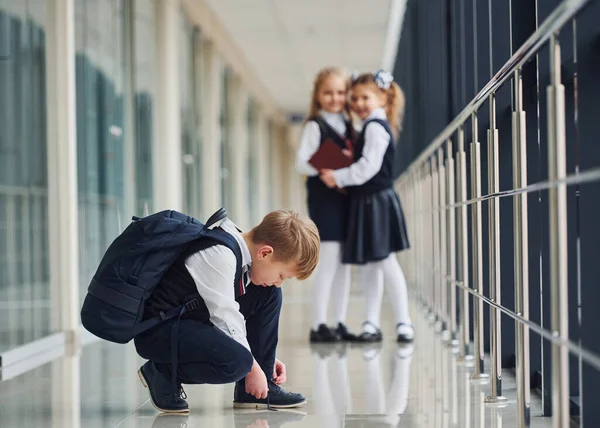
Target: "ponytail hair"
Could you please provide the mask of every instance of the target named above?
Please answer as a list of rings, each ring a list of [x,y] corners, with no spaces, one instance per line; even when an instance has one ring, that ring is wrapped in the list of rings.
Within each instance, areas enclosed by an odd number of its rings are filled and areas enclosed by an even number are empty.
[[[386,90],[387,96],[387,101],[385,109],[387,119],[391,126],[395,137],[397,138],[398,134],[402,129],[405,106],[405,97],[403,92],[397,83],[391,81],[390,87]]]
[[[376,73],[366,73],[352,79],[351,88],[360,85],[371,85],[374,90],[385,94],[386,98],[386,103],[384,107],[387,119],[391,127],[395,138],[397,138],[399,132],[402,128],[405,106],[405,96],[398,84],[394,82],[391,74],[379,69]]]

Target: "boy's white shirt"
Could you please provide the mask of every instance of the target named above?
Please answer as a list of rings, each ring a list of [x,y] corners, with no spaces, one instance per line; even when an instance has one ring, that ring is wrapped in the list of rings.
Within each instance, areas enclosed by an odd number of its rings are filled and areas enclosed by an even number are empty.
[[[334,178],[338,187],[356,186],[364,184],[377,174],[381,168],[386,151],[390,142],[390,137],[388,133],[382,125],[378,123],[370,123],[365,132],[365,140],[361,158],[357,161],[348,167],[334,171]],[[371,112],[365,122],[371,119],[387,119],[384,108],[377,108]]]
[[[248,342],[244,317],[239,310],[239,305],[235,299],[234,284],[237,260],[233,252],[224,245],[216,245],[191,255],[185,261],[185,265],[194,281],[199,294],[203,298],[209,313],[210,320],[214,326],[249,350],[250,346]],[[241,249],[243,271],[249,269],[252,261],[250,251],[241,233],[235,224],[228,218],[219,226],[234,237]]]
[[[296,156],[296,170],[301,174],[309,176],[316,176],[320,173],[308,162],[318,150],[320,146],[321,136],[319,125],[313,120],[306,122],[301,135],[299,147]],[[346,121],[343,113],[331,113],[322,110],[318,113],[325,121],[329,125],[339,134],[343,137],[346,133]]]

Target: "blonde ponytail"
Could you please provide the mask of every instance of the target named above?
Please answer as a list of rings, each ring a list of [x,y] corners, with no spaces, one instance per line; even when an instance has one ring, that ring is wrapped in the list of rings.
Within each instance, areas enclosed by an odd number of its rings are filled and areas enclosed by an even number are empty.
[[[405,97],[403,92],[397,83],[391,81],[390,87],[386,90],[387,98],[385,109],[387,119],[391,126],[395,137],[397,138],[399,132],[401,131],[404,117],[405,103]]]

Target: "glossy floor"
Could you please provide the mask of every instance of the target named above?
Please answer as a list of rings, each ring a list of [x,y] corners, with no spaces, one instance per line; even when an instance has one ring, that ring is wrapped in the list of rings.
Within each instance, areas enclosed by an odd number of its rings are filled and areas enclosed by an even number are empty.
[[[393,427],[517,427],[516,397],[514,381],[505,373],[505,394],[509,399],[508,406],[502,409],[492,409],[483,404],[483,399],[489,392],[489,385],[475,385],[470,382],[470,369],[456,362],[456,357],[430,325],[421,310],[413,304],[411,309],[418,336],[414,346],[397,346],[393,340],[393,321],[388,307],[383,310],[384,343],[380,346],[310,346],[307,339],[310,321],[309,285],[292,283],[286,284],[285,303],[280,326],[281,338],[278,356],[288,367],[287,388],[305,394],[309,402],[305,407],[291,411],[272,412],[251,410],[239,411],[232,408],[232,385],[218,386],[185,386],[192,413],[186,417],[159,415],[149,402],[147,392],[136,377],[136,370],[142,362],[131,347],[98,342],[86,346],[75,356],[65,356],[0,383],[0,427],[23,427],[88,428],[121,427],[126,428],[165,427],[272,428],[285,426],[290,428]],[[352,295],[350,311],[352,327],[357,328],[363,313],[362,297],[357,293]],[[535,395],[532,399],[532,427],[551,427],[550,419],[540,417],[540,400]]]

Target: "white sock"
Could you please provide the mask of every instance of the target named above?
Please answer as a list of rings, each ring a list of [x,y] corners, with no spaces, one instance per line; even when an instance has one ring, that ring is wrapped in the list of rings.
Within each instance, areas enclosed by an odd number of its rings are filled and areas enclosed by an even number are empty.
[[[388,296],[391,302],[396,319],[396,323],[412,324],[408,308],[408,297],[407,286],[405,278],[399,263],[395,254],[390,254],[382,263],[384,279]]]
[[[363,324],[363,332],[372,333],[372,334],[376,333],[380,326],[380,317],[383,294],[383,270],[379,261],[374,263],[369,263],[360,267],[361,282],[365,285],[366,319],[367,323]]]
[[[341,259],[336,274],[333,281],[332,292],[333,297],[332,302],[332,314],[335,327],[339,323],[345,324],[346,320],[348,306],[351,278],[351,265],[347,265],[341,264]]]
[[[327,242],[320,243],[320,259],[315,274],[313,282],[313,297],[312,295],[313,310],[312,329],[317,330],[320,324],[327,324],[327,310],[333,282],[341,259],[341,244],[338,242]]]

